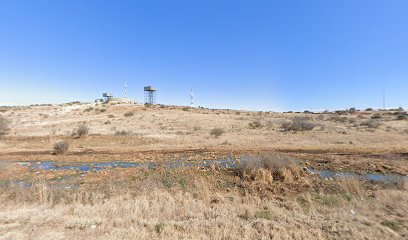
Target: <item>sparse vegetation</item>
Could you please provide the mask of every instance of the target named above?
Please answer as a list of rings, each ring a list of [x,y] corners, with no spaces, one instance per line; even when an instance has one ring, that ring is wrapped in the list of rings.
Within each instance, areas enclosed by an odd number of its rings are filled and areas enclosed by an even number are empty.
[[[371,119],[363,121],[360,124],[360,126],[365,126],[369,128],[378,128],[381,124],[381,122],[377,120]]]
[[[90,112],[94,110],[94,108],[92,107],[86,107],[88,108],[84,109],[84,112]]]
[[[127,112],[123,115],[126,117],[130,117],[134,116],[134,113],[131,111]]]
[[[85,124],[81,124],[83,125],[79,125],[77,129],[74,132],[74,136],[78,138],[84,137],[88,135],[89,133],[89,127]]]
[[[131,132],[130,131],[120,130],[121,131],[116,131],[115,134],[115,136],[126,136],[131,135]]]
[[[165,227],[165,224],[163,223],[158,223],[158,225],[157,223],[155,227],[156,233],[160,235],[163,231]]]
[[[376,113],[372,115],[371,118],[374,119],[381,119],[382,117],[383,116],[379,113]]]
[[[295,131],[293,132],[302,131],[306,131],[313,130],[317,125],[309,120],[309,118],[305,117],[294,117],[292,120],[285,122],[282,125],[282,129],[283,127],[284,131]]]
[[[406,114],[401,113],[397,115],[397,120],[403,120],[408,119],[408,115]]]
[[[277,218],[274,214],[269,211],[265,210],[261,211],[258,211],[255,215],[256,218],[264,219],[269,220],[277,220]]]
[[[249,123],[249,127],[252,129],[262,128],[263,125],[262,124],[259,120],[255,120],[255,121]]]
[[[9,131],[9,124],[8,119],[7,121],[4,117],[0,116],[0,138],[1,138],[6,135]]]
[[[290,157],[285,155],[277,154],[268,154],[266,155],[247,156],[241,159],[241,173],[243,178],[247,180],[255,181],[259,181],[265,183],[271,183],[274,181],[291,181],[300,179],[303,175],[302,171],[299,168],[296,164],[296,159]]]
[[[401,228],[401,224],[399,222],[395,221],[386,220],[381,222],[382,225],[387,227],[395,231],[399,231]]]
[[[56,142],[53,147],[54,153],[54,154],[61,155],[59,154],[64,154],[68,151],[69,147],[69,143],[67,141],[63,140]]]
[[[203,128],[199,126],[194,126],[193,131],[199,131]]]
[[[216,138],[220,137],[225,132],[224,129],[220,128],[215,128],[210,131],[210,135]]]
[[[265,239],[273,237],[279,239],[379,239],[396,239],[408,236],[407,191],[405,175],[385,184],[348,178],[341,178],[342,174],[318,176],[327,170],[362,173],[361,178],[367,173],[402,174],[407,173],[406,144],[408,130],[404,121],[396,121],[396,111],[381,111],[384,120],[370,119],[371,115],[378,112],[361,112],[333,117],[334,113],[264,113],[244,111],[238,116],[235,111],[192,108],[194,114],[183,112],[179,106],[169,106],[163,109],[156,105],[143,112],[144,106],[127,104],[108,105],[106,114],[97,114],[98,110],[85,114],[82,110],[90,105],[79,106],[25,107],[11,108],[2,115],[12,122],[13,131],[0,145],[1,158],[19,161],[32,160],[26,165],[0,160],[0,208],[0,235],[6,239],[53,238],[121,239],[136,236],[142,239]],[[285,118],[291,121],[297,116],[314,124],[319,131],[308,131],[296,133],[282,132],[281,125]],[[50,155],[56,138],[55,134],[64,134],[71,145],[64,155]],[[69,136],[79,123],[87,123],[93,135],[86,139],[73,139]],[[360,126],[361,122],[367,120],[381,122],[381,129],[375,131]],[[217,139],[210,132],[214,126],[226,133]],[[47,171],[48,164],[37,161],[53,161],[58,169]],[[134,118],[123,117],[127,111],[134,111]],[[120,167],[128,162],[138,167]],[[93,169],[88,172],[80,170],[89,166]],[[223,159],[218,163],[212,163],[212,159]],[[263,125],[252,124],[256,119]],[[232,164],[229,159],[240,159]],[[325,129],[320,129],[323,120]]]

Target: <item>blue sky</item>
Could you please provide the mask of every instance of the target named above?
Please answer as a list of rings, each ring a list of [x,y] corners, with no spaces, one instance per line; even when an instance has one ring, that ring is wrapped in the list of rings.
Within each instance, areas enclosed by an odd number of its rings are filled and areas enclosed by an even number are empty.
[[[73,101],[92,101],[105,92],[112,92],[117,96],[123,96],[123,82],[128,81],[130,97],[143,102],[143,86],[152,84],[158,88],[158,103],[188,105],[190,88],[194,88],[197,105],[206,107],[280,111],[289,110],[315,110],[377,107],[382,107],[382,89],[386,89],[386,107],[408,107],[408,1],[351,0],[259,1],[188,0],[104,1],[34,1],[0,0],[0,105],[42,103],[53,103]]]

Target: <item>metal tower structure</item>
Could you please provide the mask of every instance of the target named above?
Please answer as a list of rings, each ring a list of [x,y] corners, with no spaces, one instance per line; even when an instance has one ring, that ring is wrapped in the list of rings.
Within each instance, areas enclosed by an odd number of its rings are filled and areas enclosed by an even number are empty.
[[[126,99],[127,97],[127,82],[125,82],[124,87],[124,95]]]
[[[194,95],[193,90],[191,87],[190,97],[191,103],[190,101],[191,107],[193,107],[194,103]]]
[[[157,89],[151,86],[148,86],[144,87],[144,92],[145,104],[149,104],[151,105],[156,103],[156,93]]]

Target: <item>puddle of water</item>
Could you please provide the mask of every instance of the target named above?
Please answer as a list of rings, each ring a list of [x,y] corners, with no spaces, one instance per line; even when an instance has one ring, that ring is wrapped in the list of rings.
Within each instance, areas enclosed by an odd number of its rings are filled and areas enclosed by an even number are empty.
[[[397,183],[401,181],[408,181],[408,176],[406,176],[395,174],[379,174],[375,173],[359,174],[354,172],[338,171],[325,170],[307,169],[307,171],[313,174],[317,174],[321,177],[326,178],[353,178],[365,180],[374,182],[385,183]]]
[[[49,171],[72,170],[83,172],[107,170],[117,168],[132,168],[145,167],[149,169],[154,169],[160,166],[163,166],[170,169],[174,169],[182,167],[209,167],[213,165],[219,167],[232,169],[237,168],[241,165],[239,163],[236,159],[226,158],[228,159],[208,160],[202,160],[192,161],[180,160],[158,164],[151,162],[144,163],[115,161],[111,162],[87,163],[59,163],[51,161],[37,162],[18,162],[19,165],[25,166],[34,171],[43,170]],[[356,178],[373,182],[388,183],[396,183],[402,181],[408,181],[408,176],[404,176],[395,174],[380,174],[376,173],[360,174],[354,172],[323,170],[319,170],[308,168],[307,170],[309,173],[316,174],[323,178]]]
[[[130,168],[145,167],[151,169],[157,168],[161,164],[156,164],[151,162],[145,163],[124,162],[116,161],[112,162],[94,163],[64,163],[60,164],[52,161],[46,161],[42,162],[19,162],[20,165],[27,166],[31,170],[44,170],[49,171],[56,170],[54,171],[63,170],[74,170],[84,172],[105,170],[109,169],[118,168]],[[179,160],[162,164],[167,168],[173,169],[183,167],[208,167],[212,165],[217,165],[221,167],[228,168],[237,168],[238,166],[237,161],[232,159],[222,159],[218,160],[189,161]]]

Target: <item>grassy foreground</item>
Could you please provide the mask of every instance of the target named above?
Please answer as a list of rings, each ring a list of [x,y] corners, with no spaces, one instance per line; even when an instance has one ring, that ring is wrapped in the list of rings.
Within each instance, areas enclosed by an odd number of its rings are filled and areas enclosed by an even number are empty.
[[[44,172],[25,172],[19,167],[2,164],[1,173],[3,183],[8,187],[1,190],[0,235],[2,239],[216,239],[405,239],[408,233],[408,193],[403,182],[396,185],[381,185],[350,179],[326,180],[309,174],[290,162],[290,157],[273,155],[265,157],[252,157],[238,169],[221,169],[217,167],[173,169],[115,169],[84,174],[68,171],[60,174]],[[9,181],[19,175],[32,181],[29,187]]]

